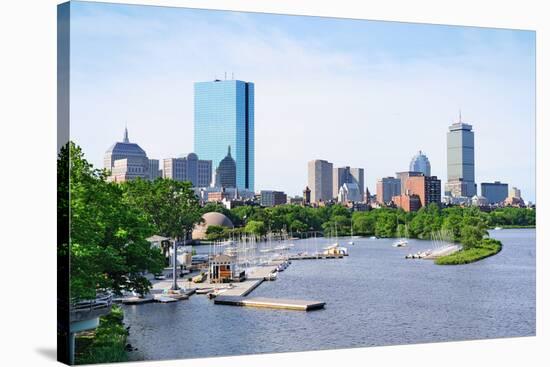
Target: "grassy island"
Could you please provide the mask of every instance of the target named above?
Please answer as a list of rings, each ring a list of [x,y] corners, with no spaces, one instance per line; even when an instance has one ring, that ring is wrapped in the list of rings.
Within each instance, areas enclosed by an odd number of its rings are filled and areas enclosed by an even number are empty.
[[[466,264],[478,261],[501,252],[502,245],[501,242],[494,239],[485,238],[477,245],[469,248],[463,249],[450,255],[441,257],[435,260],[435,264],[442,265],[457,265]]]

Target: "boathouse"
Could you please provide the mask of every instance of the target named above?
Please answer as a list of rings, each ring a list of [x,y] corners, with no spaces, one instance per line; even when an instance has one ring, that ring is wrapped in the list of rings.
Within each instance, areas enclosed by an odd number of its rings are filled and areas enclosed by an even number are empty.
[[[245,279],[245,275],[244,271],[240,272],[237,271],[235,259],[224,254],[218,255],[211,260],[209,268],[210,282],[213,283],[225,283],[241,281]]]

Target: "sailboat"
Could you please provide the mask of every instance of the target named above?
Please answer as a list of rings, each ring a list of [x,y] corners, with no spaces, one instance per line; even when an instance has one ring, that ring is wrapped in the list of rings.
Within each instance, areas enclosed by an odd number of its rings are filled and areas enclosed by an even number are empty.
[[[351,235],[350,238],[353,239],[353,220],[352,215],[350,220],[351,224],[350,225],[351,229],[350,227],[351,231]],[[349,240],[348,245],[354,245],[354,241],[350,241]]]
[[[392,246],[395,247],[404,247],[408,245],[408,241],[404,238],[403,237],[394,242]],[[396,215],[396,222],[397,224],[396,229],[398,226],[398,219]]]

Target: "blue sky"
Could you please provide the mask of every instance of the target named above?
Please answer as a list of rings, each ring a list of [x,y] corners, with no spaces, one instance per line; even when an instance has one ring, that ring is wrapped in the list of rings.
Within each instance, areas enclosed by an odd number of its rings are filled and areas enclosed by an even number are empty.
[[[446,181],[446,132],[449,124],[456,121],[460,108],[464,120],[474,126],[476,145],[476,182],[500,180],[521,189],[525,199],[535,201],[535,32],[525,31],[327,18],[215,11],[162,7],[73,2],[71,16],[71,134],[93,164],[101,168],[104,151],[114,142],[121,139],[124,126],[128,126],[131,141],[139,143],[151,158],[169,158],[193,151],[193,82],[210,80],[234,73],[235,78],[256,83],[256,189],[281,189],[290,194],[299,194],[307,182],[307,161],[316,158],[329,160],[337,166],[348,165],[365,168],[367,186],[374,193],[376,179],[407,169],[411,158],[420,148],[429,156],[433,174]]]

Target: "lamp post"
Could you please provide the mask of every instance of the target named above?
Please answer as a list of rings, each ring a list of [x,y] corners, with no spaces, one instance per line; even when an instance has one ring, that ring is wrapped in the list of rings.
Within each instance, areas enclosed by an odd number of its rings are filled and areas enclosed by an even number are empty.
[[[173,279],[173,284],[171,290],[178,290],[179,288],[177,282],[177,242],[174,238],[173,253]]]

